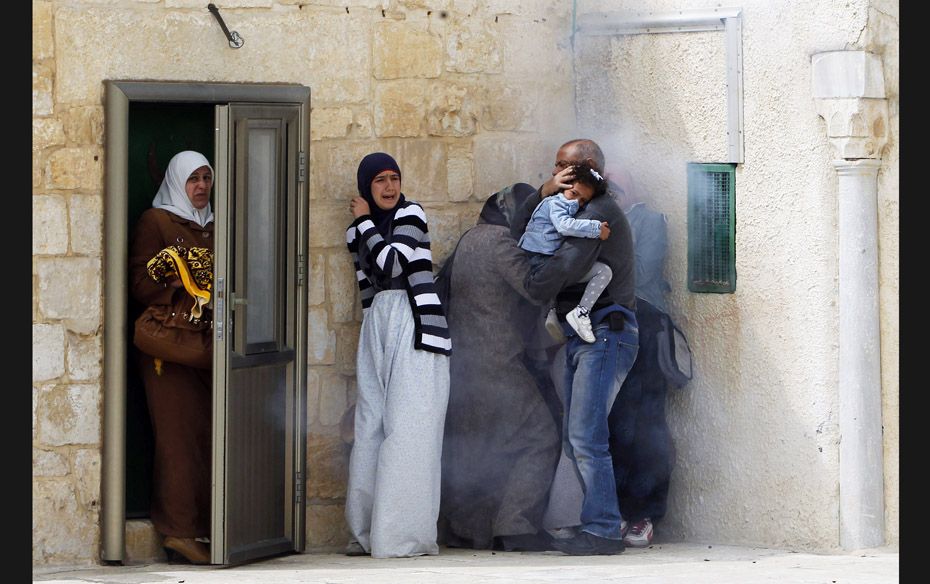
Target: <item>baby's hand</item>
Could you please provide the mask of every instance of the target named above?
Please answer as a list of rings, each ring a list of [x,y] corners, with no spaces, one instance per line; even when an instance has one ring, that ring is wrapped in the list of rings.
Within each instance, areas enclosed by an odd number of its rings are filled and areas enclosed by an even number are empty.
[[[606,240],[609,236],[611,231],[607,222],[602,220],[601,224],[599,238],[602,240]]]

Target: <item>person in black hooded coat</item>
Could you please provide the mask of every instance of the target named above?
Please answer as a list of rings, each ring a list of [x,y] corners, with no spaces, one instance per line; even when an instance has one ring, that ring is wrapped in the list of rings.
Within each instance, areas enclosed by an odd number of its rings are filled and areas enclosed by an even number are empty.
[[[443,446],[442,493],[440,513],[440,533],[447,546],[514,551],[548,550],[548,535],[541,528],[541,521],[560,448],[560,435],[544,391],[553,391],[544,370],[541,374],[533,365],[532,352],[534,340],[526,332],[542,330],[542,307],[532,303],[522,283],[530,268],[528,254],[519,248],[509,229],[513,212],[535,189],[519,182],[489,197],[475,226],[463,235],[452,257],[449,308],[449,327],[455,350],[450,359],[451,383]]]

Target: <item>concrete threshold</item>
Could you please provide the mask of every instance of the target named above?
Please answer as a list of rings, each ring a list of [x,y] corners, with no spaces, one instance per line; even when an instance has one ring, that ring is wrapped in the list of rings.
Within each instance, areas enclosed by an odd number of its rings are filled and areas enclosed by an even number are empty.
[[[33,581],[57,584],[170,584],[280,584],[303,583],[336,584],[557,584],[586,583],[655,584],[679,583],[698,584],[890,584],[899,582],[899,553],[897,548],[886,547],[848,552],[820,553],[726,545],[686,543],[662,543],[643,548],[630,548],[615,556],[570,556],[557,552],[505,552],[442,548],[439,555],[409,558],[377,559],[330,553],[289,554],[236,566],[194,566],[186,564],[144,563],[120,566],[54,567],[33,568]]]

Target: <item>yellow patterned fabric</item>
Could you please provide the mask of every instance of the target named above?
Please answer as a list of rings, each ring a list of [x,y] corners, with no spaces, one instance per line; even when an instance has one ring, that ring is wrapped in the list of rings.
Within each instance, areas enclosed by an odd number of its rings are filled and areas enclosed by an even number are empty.
[[[186,291],[194,298],[190,319],[200,318],[202,314],[202,307],[210,302],[213,280],[213,253],[209,248],[197,247],[170,246],[163,249],[147,262],[147,269],[149,274],[156,282],[165,283],[174,277],[180,278]]]

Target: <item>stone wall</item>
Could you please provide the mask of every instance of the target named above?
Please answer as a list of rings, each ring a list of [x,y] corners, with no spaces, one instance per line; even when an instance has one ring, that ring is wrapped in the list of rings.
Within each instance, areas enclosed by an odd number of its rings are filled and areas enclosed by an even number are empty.
[[[486,196],[513,181],[541,182],[558,145],[573,135],[570,29],[570,3],[554,0],[515,2],[499,0],[232,0],[216,2],[228,26],[246,39],[242,49],[231,49],[214,17],[200,0],[33,0],[33,564],[89,563],[99,558],[99,523],[102,391],[102,281],[104,174],[103,81],[107,79],[295,83],[311,87],[310,146],[310,244],[308,414],[308,549],[330,549],[346,543],[343,515],[348,447],[339,436],[339,421],[355,399],[354,361],[361,314],[351,262],[345,247],[343,229],[352,220],[347,201],[355,194],[355,170],[362,155],[378,149],[393,153],[403,168],[405,194],[427,208],[437,264],[450,252],[459,234],[472,225]]]

